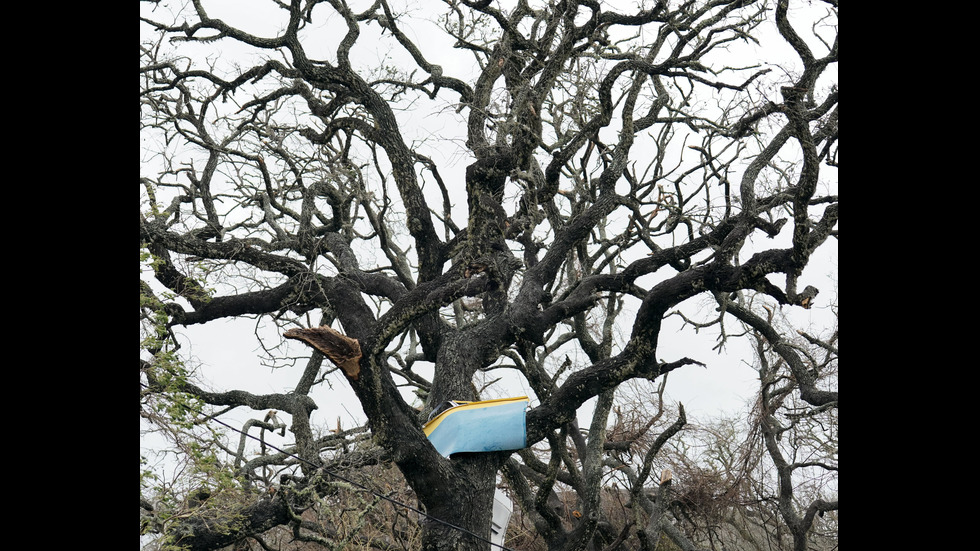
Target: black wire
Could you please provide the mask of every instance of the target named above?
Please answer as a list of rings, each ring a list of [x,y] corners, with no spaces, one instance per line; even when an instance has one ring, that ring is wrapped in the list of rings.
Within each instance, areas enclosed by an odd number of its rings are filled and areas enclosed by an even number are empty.
[[[506,551],[514,551],[513,549],[503,546],[470,531],[438,518],[412,506],[398,501],[373,490],[361,484],[329,470],[321,465],[317,465],[310,461],[263,441],[259,438],[230,425],[195,408],[187,407],[208,419],[212,420],[237,433],[257,441],[278,452],[314,467],[338,479],[370,493],[379,498],[428,518],[447,527],[468,535],[475,539]]]

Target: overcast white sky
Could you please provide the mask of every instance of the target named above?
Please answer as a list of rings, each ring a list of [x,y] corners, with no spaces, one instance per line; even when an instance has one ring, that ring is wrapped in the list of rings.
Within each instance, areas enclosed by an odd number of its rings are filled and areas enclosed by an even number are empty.
[[[668,386],[669,399],[685,403],[690,419],[740,411],[757,388],[756,374],[748,363],[752,359],[746,342],[731,341],[721,354],[715,350],[717,329],[707,329],[696,335],[689,329],[679,331],[679,318],[672,318],[666,325],[660,342],[659,359],[669,361],[687,356],[707,364],[707,368],[690,366],[671,373]],[[302,359],[293,366],[274,370],[261,363],[262,351],[255,337],[256,332],[265,332],[271,343],[277,339],[271,327],[257,328],[254,320],[233,320],[200,327],[177,328],[192,366],[199,361],[201,377],[216,390],[240,389],[259,394],[290,391],[297,382],[305,365]],[[427,112],[403,112],[407,135],[426,140],[425,152],[434,158],[449,182],[462,187],[462,172],[468,159],[460,146],[463,129],[455,123],[461,116],[448,108],[441,117]],[[827,305],[836,300],[837,243],[832,239],[807,270],[805,283],[821,288],[816,307],[807,312],[795,307],[786,313],[806,325],[825,327],[831,318]],[[205,2],[210,14],[258,34],[270,35],[283,24],[283,13],[270,2],[223,1]],[[312,396],[320,408],[314,417],[314,424],[333,427],[339,415],[345,427],[363,423],[364,417],[356,400],[341,376],[335,374],[330,385],[320,385]],[[430,28],[406,27],[406,32],[416,37],[430,61],[442,65],[447,74],[455,76],[472,67],[466,54],[451,50],[440,35]],[[400,62],[397,51],[373,48],[372,34],[381,30],[376,25],[368,25],[356,51],[366,66]],[[339,20],[335,16],[313,26],[308,32],[323,37],[325,58],[333,58],[329,52],[340,38],[327,29]],[[704,319],[714,315],[714,303],[697,297],[683,305],[686,312]],[[232,62],[241,49],[223,40],[218,46],[222,53],[220,62]],[[775,55],[772,50],[752,47],[746,50],[746,65],[759,62],[761,57]],[[393,2],[420,17],[425,15],[425,2]],[[306,347],[291,341],[283,355],[307,356]],[[525,392],[516,383],[512,395]],[[459,200],[457,206],[465,210],[465,200]],[[450,93],[444,101],[450,107],[452,98]],[[770,248],[771,241],[760,244]]]

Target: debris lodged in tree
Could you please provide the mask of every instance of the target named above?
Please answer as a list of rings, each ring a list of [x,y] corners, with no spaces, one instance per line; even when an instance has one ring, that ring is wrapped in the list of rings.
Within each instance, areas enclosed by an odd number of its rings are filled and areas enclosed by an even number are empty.
[[[283,334],[287,338],[299,340],[314,348],[322,353],[335,364],[343,370],[346,375],[352,379],[357,380],[359,372],[359,364],[362,354],[359,343],[356,339],[349,338],[327,326],[312,328],[296,328],[288,330]]]

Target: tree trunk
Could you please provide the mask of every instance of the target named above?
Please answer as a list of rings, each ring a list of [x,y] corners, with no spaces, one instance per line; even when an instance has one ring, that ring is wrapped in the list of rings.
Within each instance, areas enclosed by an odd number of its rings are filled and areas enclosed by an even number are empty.
[[[500,465],[502,453],[461,453],[453,455],[451,470],[453,474],[447,485],[449,491],[428,492],[423,487],[416,490],[423,502],[429,517],[422,519],[422,551],[486,551],[491,548],[489,541],[497,471]]]

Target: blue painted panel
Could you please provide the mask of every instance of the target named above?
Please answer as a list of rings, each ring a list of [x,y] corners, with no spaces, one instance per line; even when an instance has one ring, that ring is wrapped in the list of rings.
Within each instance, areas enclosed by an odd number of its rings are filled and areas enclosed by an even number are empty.
[[[485,405],[477,402],[449,410],[433,421],[434,426],[428,436],[433,445],[442,456],[449,457],[452,453],[465,452],[484,452],[521,449],[526,447],[526,435],[525,412],[528,402],[524,399],[517,401],[490,401]]]

